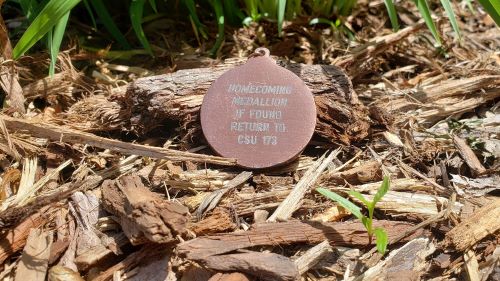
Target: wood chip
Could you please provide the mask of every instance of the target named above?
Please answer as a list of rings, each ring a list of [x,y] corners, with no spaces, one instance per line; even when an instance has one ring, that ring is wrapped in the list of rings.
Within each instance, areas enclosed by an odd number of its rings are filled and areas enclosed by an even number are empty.
[[[498,218],[498,214],[500,214],[500,198],[495,198],[491,203],[477,210],[469,217],[464,220],[447,233],[443,243],[445,247],[452,246],[459,251],[464,251],[474,245],[487,236],[496,233],[500,228],[500,221]]]
[[[486,170],[477,157],[470,147],[467,144],[464,140],[456,135],[453,135],[453,142],[458,151],[464,160],[470,168],[473,174],[473,175],[478,176],[485,173],[487,171]]]
[[[299,274],[302,275],[319,262],[328,252],[333,250],[328,241],[324,241],[319,244],[313,247],[308,250],[295,261],[295,263],[299,271]]]
[[[449,200],[439,196],[434,196],[426,194],[421,194],[406,192],[388,191],[386,195],[377,203],[376,208],[384,211],[393,216],[405,216],[409,214],[414,214],[421,215],[425,217],[436,215],[443,209],[447,207]],[[453,211],[458,214],[462,208],[463,204],[455,202],[452,208]],[[372,200],[376,192],[372,191],[369,195],[364,195],[368,201]],[[353,196],[350,196],[353,201],[361,202]]]
[[[351,184],[362,184],[370,182],[377,181],[382,179],[382,175],[381,164],[377,161],[367,161],[362,163],[358,166],[341,172],[333,171],[322,177],[321,180],[322,183],[331,183],[343,185],[346,181]]]
[[[298,280],[299,274],[297,267],[293,261],[286,257],[274,253],[258,252],[247,252],[232,254],[208,256],[197,258],[196,261],[211,269],[223,271],[234,271],[241,272],[258,277],[263,280],[290,281]]]
[[[153,259],[148,259],[139,266],[137,268],[134,275],[133,275],[125,280],[132,281],[162,281],[177,280],[174,273],[171,270],[171,262],[170,260],[171,256],[168,252]],[[127,273],[124,274],[127,275]]]
[[[238,227],[234,221],[234,216],[232,216],[227,209],[221,208],[216,208],[209,216],[202,220],[188,227],[198,236],[211,234],[223,232],[235,230]]]
[[[174,241],[177,235],[184,235],[186,232],[186,227],[188,211],[187,208],[175,202],[168,201],[162,198],[157,194],[152,192],[144,186],[139,176],[133,175],[128,175],[115,180],[106,180],[102,185],[102,202],[104,209],[118,217],[118,221],[126,235],[134,245],[144,243],[145,239],[157,243],[166,243]]]
[[[211,277],[208,281],[250,281],[250,279],[243,274],[241,273],[235,272],[233,273],[225,273],[227,274],[222,273],[218,273]]]
[[[24,106],[25,99],[22,87],[20,86],[18,74],[15,62],[12,56],[12,46],[9,37],[8,27],[6,26],[2,15],[0,15],[0,46],[2,46],[0,61],[0,86],[7,95],[8,99],[8,104],[16,111],[22,114],[26,113],[25,104]]]
[[[314,185],[317,180],[323,172],[332,161],[336,157],[340,151],[340,149],[336,149],[338,150],[333,151],[326,157],[323,156],[315,162],[315,164],[307,171],[294,188],[282,203],[278,207],[272,215],[268,218],[268,222],[285,221],[289,219],[292,215],[295,210],[300,206],[300,202],[306,193],[312,185]]]
[[[79,273],[72,270],[66,267],[58,265],[51,267],[48,273],[48,281],[84,281],[84,280],[80,275]]]
[[[34,214],[30,216],[14,228],[9,230],[2,234],[0,241],[0,263],[4,263],[5,260],[11,255],[22,249],[25,245],[27,239],[31,229],[40,227],[42,225],[47,222],[47,218],[41,215],[48,210],[44,207],[41,211]]]
[[[92,266],[96,264],[110,256],[114,255],[113,250],[101,244],[94,248],[93,248],[82,254],[77,256],[74,261],[78,268],[82,270],[86,270]],[[111,237],[116,246],[116,247],[120,248],[130,243],[127,237],[123,232],[119,232]]]
[[[479,272],[479,266],[474,251],[470,250],[468,250],[464,255],[464,261],[466,270],[469,280],[470,281],[481,281],[480,275]]]
[[[214,191],[206,196],[201,203],[196,212],[196,216],[200,219],[203,215],[205,213],[215,208],[225,194],[230,191],[243,184],[252,177],[253,173],[245,171],[239,174],[231,180],[224,185],[224,188]]]
[[[21,261],[18,265],[14,281],[23,281],[27,280],[34,281],[44,281],[47,273],[48,266],[48,262],[50,255],[50,250],[53,239],[53,231],[42,231],[39,229],[32,229],[29,235],[21,257]]]
[[[495,271],[499,272],[498,271],[500,264],[500,246],[496,246],[496,247],[493,253],[487,257],[485,261],[480,264],[481,276],[481,280],[486,281],[484,280],[488,280],[489,276]]]
[[[354,279],[354,281],[369,280],[388,280],[386,281],[420,280],[423,272],[427,265],[426,258],[434,252],[435,248],[432,242],[430,242],[428,238],[418,238],[409,242],[400,248],[391,252],[387,258],[369,269],[361,275]]]
[[[267,219],[269,215],[269,212],[266,210],[256,210],[253,215],[253,219],[254,223],[264,223]]]
[[[147,258],[155,258],[165,254],[165,250],[160,248],[156,245],[144,245],[140,250],[128,255],[123,261],[119,262],[98,275],[98,276],[92,279],[94,281],[107,281],[112,279],[115,272],[116,272],[135,267]]]

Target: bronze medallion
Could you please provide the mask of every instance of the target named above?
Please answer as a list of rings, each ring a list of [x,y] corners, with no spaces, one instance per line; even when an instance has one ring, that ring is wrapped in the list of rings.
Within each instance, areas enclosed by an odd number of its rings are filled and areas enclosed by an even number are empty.
[[[286,163],[296,158],[303,150],[312,137],[316,123],[316,109],[312,93],[302,80],[292,72],[277,65],[274,60],[269,57],[269,50],[259,47],[246,63],[226,72],[212,84],[205,96],[201,108],[201,123],[203,132],[209,144],[219,155],[230,158],[236,158],[238,165],[249,168],[267,168]]]

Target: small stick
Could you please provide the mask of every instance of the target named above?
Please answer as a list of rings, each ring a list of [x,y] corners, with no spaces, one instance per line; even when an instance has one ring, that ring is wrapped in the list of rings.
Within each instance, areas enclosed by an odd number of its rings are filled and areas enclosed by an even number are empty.
[[[201,219],[204,214],[215,208],[225,194],[231,190],[244,183],[253,176],[252,172],[245,171],[239,174],[234,178],[227,183],[226,183],[224,188],[214,191],[206,196],[205,196],[203,200],[196,211],[196,215],[198,219]]]
[[[268,222],[282,221],[286,221],[291,217],[293,213],[299,206],[301,201],[305,194],[309,189],[317,180],[326,168],[333,158],[337,156],[340,151],[340,148],[330,153],[325,159],[326,153],[314,163],[311,167],[301,179],[287,197],[278,207],[272,215],[268,218]]]
[[[299,271],[299,274],[302,275],[319,262],[322,257],[326,254],[332,249],[328,241],[326,240],[308,250],[301,256],[296,260],[294,261]]]
[[[440,185],[433,180],[427,177],[411,167],[399,160],[398,159],[398,163],[401,167],[402,168],[408,172],[409,172],[426,181],[440,191],[449,196],[451,193],[451,191]]]
[[[93,146],[118,152],[129,155],[137,155],[154,158],[165,159],[173,161],[185,161],[202,162],[230,166],[234,166],[237,160],[226,158],[186,152],[163,148],[124,142],[118,140],[101,137],[88,133],[53,125],[51,124],[22,119],[13,118],[5,115],[0,115],[0,119],[4,121],[7,128],[12,131],[27,131],[31,136],[62,142],[87,144]]]
[[[467,144],[464,140],[456,135],[453,135],[452,137],[454,145],[464,160],[470,168],[472,172],[475,176],[478,176],[483,174],[487,171],[486,170],[470,147]]]

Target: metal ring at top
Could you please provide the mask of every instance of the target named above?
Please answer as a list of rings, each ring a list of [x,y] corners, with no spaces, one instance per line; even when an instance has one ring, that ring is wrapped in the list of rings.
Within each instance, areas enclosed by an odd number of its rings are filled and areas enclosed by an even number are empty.
[[[270,56],[270,50],[264,47],[260,47],[256,49],[255,49],[254,53],[250,54],[248,58],[257,57],[263,56],[268,57]]]

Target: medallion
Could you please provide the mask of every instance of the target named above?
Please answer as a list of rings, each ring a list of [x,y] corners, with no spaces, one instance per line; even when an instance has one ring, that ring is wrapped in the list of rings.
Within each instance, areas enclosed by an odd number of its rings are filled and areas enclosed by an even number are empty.
[[[236,158],[239,166],[256,169],[272,167],[289,162],[299,156],[312,137],[316,123],[316,109],[313,96],[310,90],[300,78],[290,71],[277,65],[275,61],[269,57],[269,50],[259,47],[249,58],[246,63],[228,71],[216,80],[207,91],[201,107],[201,122],[203,133],[209,144],[220,156],[231,158]]]

